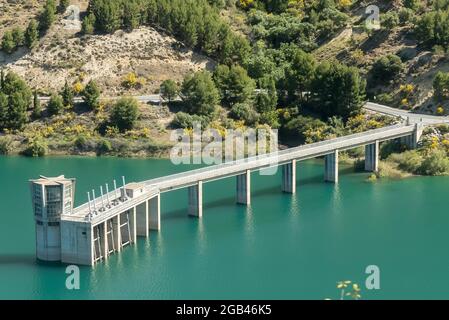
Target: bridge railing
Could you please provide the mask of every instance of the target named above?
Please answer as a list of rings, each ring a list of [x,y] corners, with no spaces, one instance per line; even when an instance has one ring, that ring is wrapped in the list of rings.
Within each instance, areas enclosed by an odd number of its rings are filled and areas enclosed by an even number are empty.
[[[186,184],[195,184],[197,180],[208,180],[239,173],[249,169],[259,168],[270,166],[274,166],[295,159],[302,160],[327,154],[332,152],[337,149],[342,150],[365,144],[369,141],[374,140],[384,140],[392,137],[410,134],[414,131],[414,125],[409,125],[400,124],[391,126],[354,134],[311,144],[304,145],[275,152],[227,162],[220,164],[157,178],[145,181],[145,185],[158,186],[163,192],[165,188],[171,188],[178,182],[180,186]]]

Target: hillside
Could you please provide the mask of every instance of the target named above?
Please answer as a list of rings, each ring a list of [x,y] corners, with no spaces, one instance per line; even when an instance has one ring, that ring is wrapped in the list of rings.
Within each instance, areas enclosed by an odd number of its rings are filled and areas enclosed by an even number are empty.
[[[395,119],[364,112],[362,107],[367,99],[395,107],[441,115],[449,114],[449,64],[448,60],[449,30],[442,27],[449,24],[449,1],[411,0],[380,1],[318,0],[307,1],[295,0],[111,0],[47,0],[33,2],[9,1],[2,3],[8,13],[1,16],[3,25],[0,58],[2,81],[0,93],[0,153],[20,153],[28,155],[63,154],[92,154],[130,156],[166,156],[170,146],[169,133],[172,128],[181,128],[188,134],[198,121],[203,127],[217,129],[224,138],[227,129],[266,128],[279,129],[279,141],[289,146],[311,143],[394,124]],[[443,127],[427,132],[419,150],[406,156],[426,165],[436,163],[430,171],[417,166],[409,170],[413,173],[438,174],[449,172],[449,129]],[[163,98],[157,106],[140,103],[131,96],[158,94]],[[380,28],[372,28],[367,23],[370,13],[368,9],[379,9]],[[382,158],[404,150],[404,145],[386,145]],[[72,5],[80,7],[80,21],[69,21]],[[341,156],[356,159],[364,156],[361,148]],[[393,167],[396,171],[402,158],[396,156]],[[40,103],[39,95],[52,95]]]

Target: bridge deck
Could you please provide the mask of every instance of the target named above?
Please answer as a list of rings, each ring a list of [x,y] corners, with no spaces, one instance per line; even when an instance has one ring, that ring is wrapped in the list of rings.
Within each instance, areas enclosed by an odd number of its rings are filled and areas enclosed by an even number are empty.
[[[337,150],[345,150],[365,145],[379,141],[379,142],[396,138],[411,135],[415,129],[415,125],[409,125],[400,124],[350,135],[316,143],[301,146],[267,154],[252,157],[197,169],[153,179],[141,182],[145,184],[145,196],[143,196],[123,202],[111,209],[99,214],[100,215],[88,223],[95,223],[95,220],[102,220],[120,212],[126,211],[144,198],[152,196],[160,192],[164,192],[186,187],[197,184],[199,181],[206,182],[238,175],[249,170],[258,170],[283,164],[293,160],[304,160],[314,158],[335,152]],[[88,222],[86,218],[89,213],[89,207],[87,203],[74,209],[73,215],[64,216],[64,220],[84,221]],[[113,191],[109,193],[111,201],[118,198]],[[101,208],[101,200],[96,198],[96,206]]]

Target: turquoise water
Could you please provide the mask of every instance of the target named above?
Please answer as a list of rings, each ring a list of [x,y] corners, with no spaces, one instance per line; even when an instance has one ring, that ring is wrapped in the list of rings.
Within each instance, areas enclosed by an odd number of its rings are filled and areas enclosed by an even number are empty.
[[[336,185],[322,182],[323,166],[319,161],[298,164],[297,195],[280,193],[280,172],[275,176],[252,175],[252,205],[248,207],[234,204],[235,178],[204,184],[204,215],[202,221],[186,215],[187,190],[180,190],[161,195],[162,231],[152,233],[148,239],[139,238],[138,243],[97,266],[81,268],[81,290],[71,292],[65,288],[65,265],[36,262],[34,254],[34,225],[27,180],[41,174],[50,176],[62,174],[77,178],[76,203],[85,202],[86,190],[124,174],[131,182],[189,169],[172,165],[168,160],[151,160],[100,158],[42,158],[0,157],[1,204],[0,215],[0,299],[22,298],[27,299],[128,299],[314,299],[337,298],[336,281],[353,280],[362,286],[362,299],[419,298],[449,298],[449,177],[420,177],[398,181],[366,182],[367,173],[354,173],[350,169],[340,170],[340,183]],[[380,290],[367,290],[364,285],[366,277],[365,267],[376,264],[380,269]]]

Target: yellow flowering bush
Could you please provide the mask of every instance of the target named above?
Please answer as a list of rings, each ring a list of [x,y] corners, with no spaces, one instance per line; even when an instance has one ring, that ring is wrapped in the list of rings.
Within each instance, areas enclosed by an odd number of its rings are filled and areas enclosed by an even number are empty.
[[[443,115],[444,113],[444,108],[442,106],[438,106],[436,110],[437,115]]]
[[[83,90],[84,88],[81,82],[77,81],[73,86],[73,91],[74,89],[75,94],[80,94]]]

